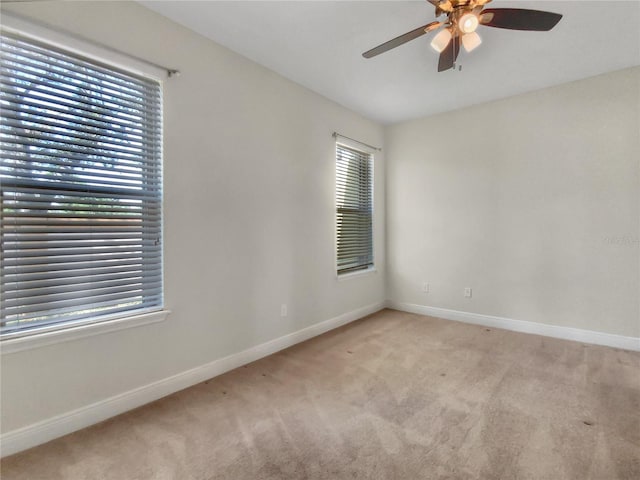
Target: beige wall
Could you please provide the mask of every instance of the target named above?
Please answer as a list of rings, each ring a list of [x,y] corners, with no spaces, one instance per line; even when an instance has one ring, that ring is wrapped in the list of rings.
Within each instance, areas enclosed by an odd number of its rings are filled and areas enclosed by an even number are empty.
[[[21,5],[2,6],[134,54],[181,70],[182,76],[166,81],[164,94],[165,116],[164,170],[165,180],[165,274],[166,306],[174,312],[164,322],[2,356],[2,431],[7,432],[150,383],[359,308],[384,301],[384,181],[380,173],[375,180],[376,223],[375,246],[378,273],[338,282],[335,277],[334,210],[335,143],[331,135],[334,130],[374,145],[383,143],[382,127],[207,40],[134,3],[130,2],[37,2]],[[382,154],[376,157],[376,172],[384,172]],[[280,317],[280,303],[288,303],[288,317]]]
[[[393,126],[386,131],[388,298],[395,301],[630,336],[640,337],[639,297],[640,233],[639,217],[640,167],[640,68],[633,68],[470,108]],[[463,287],[473,287],[473,298],[463,298]],[[430,283],[430,293],[421,292],[422,281]]]

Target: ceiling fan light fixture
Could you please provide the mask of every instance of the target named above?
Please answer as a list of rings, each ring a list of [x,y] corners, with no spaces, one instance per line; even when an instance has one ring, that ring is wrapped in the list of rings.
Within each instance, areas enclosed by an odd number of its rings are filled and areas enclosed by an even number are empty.
[[[451,40],[452,36],[451,32],[448,28],[440,31],[433,39],[431,43],[431,47],[440,54],[445,49]]]
[[[367,51],[362,54],[364,58],[371,58],[411,41],[440,28],[445,27],[432,39],[431,47],[441,55],[438,61],[438,73],[455,68],[461,42],[466,51],[470,52],[478,47],[483,41],[476,32],[479,25],[496,28],[512,30],[531,31],[550,31],[562,18],[561,14],[551,12],[518,8],[506,8],[484,9],[484,6],[492,0],[428,0],[436,9],[436,17],[445,14],[447,18],[442,21],[434,21],[398,36]]]
[[[472,32],[462,36],[462,42],[464,49],[468,52],[472,51],[479,46],[482,42],[481,38],[477,32]]]
[[[458,21],[458,28],[462,33],[467,34],[474,33],[477,28],[479,24],[479,20],[478,16],[471,12],[470,12],[461,16]]]

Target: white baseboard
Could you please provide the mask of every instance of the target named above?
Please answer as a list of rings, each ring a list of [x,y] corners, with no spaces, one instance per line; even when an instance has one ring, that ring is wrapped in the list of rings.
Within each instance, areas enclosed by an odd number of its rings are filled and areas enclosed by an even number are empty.
[[[385,301],[357,309],[267,342],[189,370],[66,413],[45,420],[4,434],[0,438],[0,452],[3,457],[25,450],[97,423],[171,394],[229,371],[366,316],[385,308]]]
[[[558,326],[474,313],[400,302],[389,300],[386,305],[390,308],[407,312],[440,318],[519,332],[528,333],[591,344],[601,345],[640,352],[640,338],[624,336],[569,327]]]

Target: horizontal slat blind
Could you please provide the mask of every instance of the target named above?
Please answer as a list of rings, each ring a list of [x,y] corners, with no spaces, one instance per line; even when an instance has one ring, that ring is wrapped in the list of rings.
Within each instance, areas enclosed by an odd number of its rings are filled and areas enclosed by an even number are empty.
[[[336,220],[337,242],[337,272],[342,273],[367,268],[373,265],[372,215],[373,211],[372,184],[372,155],[337,143],[336,168]]]
[[[161,224],[161,93],[159,82],[133,75],[15,35],[2,34],[0,56],[0,173],[1,231],[0,332],[4,334],[50,325],[127,312],[162,307]]]

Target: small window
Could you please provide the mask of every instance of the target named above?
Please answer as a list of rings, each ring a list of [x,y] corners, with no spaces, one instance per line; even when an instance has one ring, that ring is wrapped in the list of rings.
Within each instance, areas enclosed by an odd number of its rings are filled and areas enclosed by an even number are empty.
[[[341,144],[337,144],[336,151],[336,218],[337,252],[337,273],[341,274],[370,268],[374,265],[373,250],[373,176],[372,166],[373,155],[352,148]]]
[[[1,37],[0,136],[1,310],[0,335],[7,337],[119,317],[161,309],[163,302],[161,232],[162,183],[161,178],[161,90],[159,82],[132,74],[20,36],[3,33]]]

